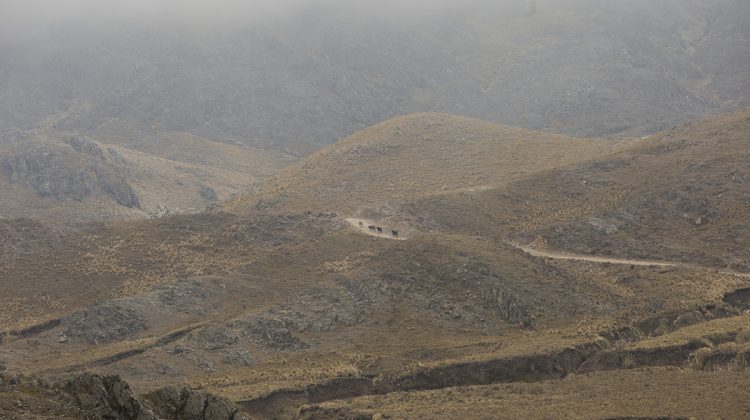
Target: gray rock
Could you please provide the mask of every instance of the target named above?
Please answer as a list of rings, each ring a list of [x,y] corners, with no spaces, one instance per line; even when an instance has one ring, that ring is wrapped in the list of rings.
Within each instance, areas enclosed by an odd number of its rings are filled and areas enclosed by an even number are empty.
[[[139,399],[126,382],[122,381],[118,376],[102,376],[86,373],[67,381],[63,386],[64,391],[73,396],[82,409],[101,419],[156,420],[157,417],[152,410]]]
[[[118,167],[105,161],[101,151],[95,143],[90,144],[81,140],[74,142],[82,152],[78,153],[74,150],[65,150],[62,146],[33,142],[22,145],[0,160],[0,170],[11,182],[34,190],[38,195],[59,200],[70,199],[77,201],[82,201],[96,194],[107,194],[117,203],[128,208],[140,208],[140,202],[137,196]]]
[[[76,152],[84,154],[91,156],[100,160],[104,160],[104,154],[103,152],[96,142],[88,138],[76,136],[72,136],[64,140],[64,142],[71,146]]]
[[[198,191],[202,199],[209,202],[214,202],[218,200],[218,197],[216,192],[211,187],[204,185],[199,185],[198,187]]]
[[[204,348],[211,351],[225,348],[234,344],[238,341],[239,337],[232,332],[230,330],[219,325],[211,325],[201,329],[195,336],[196,340],[199,341]]]
[[[244,351],[239,351],[235,354],[226,357],[224,362],[231,364],[238,364],[244,366],[252,366],[254,363],[250,354],[248,351],[242,350]]]
[[[297,351],[309,348],[309,345],[298,338],[293,334],[292,329],[298,329],[294,321],[287,318],[277,318],[263,317],[252,321],[247,325],[246,334],[253,340],[257,342],[263,347],[267,349],[279,351]]]
[[[149,394],[146,398],[160,418],[183,420],[243,420],[251,418],[237,408],[235,404],[228,400],[214,396],[204,392],[173,387],[167,387]]]
[[[110,302],[104,302],[82,310],[77,311],[62,320],[63,332],[66,337],[83,339],[92,344],[102,344],[132,337],[147,328],[146,322],[132,309],[123,307]]]

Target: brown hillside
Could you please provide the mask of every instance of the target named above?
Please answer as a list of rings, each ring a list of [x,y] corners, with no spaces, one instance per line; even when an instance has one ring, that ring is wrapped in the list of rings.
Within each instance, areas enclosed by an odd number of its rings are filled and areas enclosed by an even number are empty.
[[[670,210],[671,185],[690,187],[697,196],[718,187],[739,203],[747,190],[720,171],[740,163],[747,120],[745,114],[722,116],[639,141],[609,143],[553,137],[430,113],[402,118],[413,131],[402,137],[355,136],[287,170],[262,187],[258,195],[229,203],[237,213],[211,212],[62,229],[28,219],[0,220],[0,365],[10,371],[57,379],[82,371],[121,375],[140,394],[175,385],[199,388],[231,400],[257,418],[329,417],[384,414],[396,417],[476,416],[480,398],[488,409],[544,416],[551,401],[565,399],[564,414],[589,410],[596,416],[702,416],[713,406],[696,402],[681,391],[705,392],[704,403],[715,398],[706,388],[732,387],[744,380],[750,363],[748,321],[750,278],[707,260],[687,258],[697,239],[651,214]],[[710,231],[720,223],[706,223],[702,242],[718,259],[739,253],[741,240]],[[374,223],[402,228],[403,237],[372,234],[350,217],[361,206],[370,206]],[[601,221],[606,213],[631,215],[663,237],[657,241],[624,224],[612,229]],[[725,393],[733,403],[719,407],[727,417],[739,417],[744,392]],[[697,177],[683,177],[683,166],[657,177],[682,160],[705,163]],[[385,181],[406,179],[407,174],[421,187],[396,191]],[[452,134],[407,143],[424,131]],[[457,148],[451,139],[462,134],[476,140]],[[513,244],[521,242],[543,252],[528,253]],[[391,121],[370,131],[397,130]],[[592,248],[599,240],[623,248]],[[337,173],[354,184],[337,187]],[[443,164],[429,164],[423,153],[430,153]],[[644,387],[655,380],[665,388],[655,391]],[[597,234],[584,229],[585,225],[605,227]],[[395,165],[420,158],[423,165]],[[639,241],[653,247],[630,248]],[[665,410],[657,409],[662,391]],[[598,257],[582,261],[580,253]],[[740,209],[735,220],[748,216]]]
[[[351,213],[362,206],[380,206],[386,203],[430,194],[477,190],[500,186],[526,177],[536,172],[591,159],[628,147],[629,141],[579,139],[509,127],[474,119],[433,113],[408,115],[390,120],[361,131],[327,148],[292,166],[267,182],[257,193],[232,200],[226,207],[229,211],[244,212],[253,207],[302,210],[333,209]]]
[[[750,212],[750,109],[692,123],[652,136],[628,150],[603,158],[533,176],[504,188],[463,196],[425,198],[408,206],[414,217],[437,220],[437,224],[461,230],[491,228],[499,235],[528,243],[540,237],[553,249],[577,253],[675,261],[747,271],[750,267]]]
[[[37,132],[24,134],[21,138],[0,140],[0,218],[31,217],[53,222],[84,222],[88,221],[143,218],[173,213],[196,212],[215,202],[228,199],[231,195],[244,191],[289,163],[285,157],[242,147],[215,142],[182,133],[168,133],[138,142],[125,142],[111,135],[103,139],[112,143],[80,136],[61,134],[53,135]]]

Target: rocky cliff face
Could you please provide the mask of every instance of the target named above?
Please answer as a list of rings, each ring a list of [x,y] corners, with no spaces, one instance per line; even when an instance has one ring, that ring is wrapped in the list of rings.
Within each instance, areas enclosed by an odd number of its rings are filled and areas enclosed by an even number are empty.
[[[12,183],[32,189],[41,196],[62,200],[69,199],[81,201],[98,194],[110,196],[116,203],[129,208],[141,208],[138,197],[126,180],[127,167],[117,155],[105,152],[94,142],[85,138],[73,137],[66,140],[64,145],[34,141],[28,141],[17,147],[0,159],[0,172]]]
[[[192,420],[242,420],[249,419],[234,403],[207,393],[183,388],[170,387],[159,390],[145,397],[139,396],[132,391],[127,383],[117,376],[102,376],[90,374],[84,374],[68,381],[62,388],[74,397],[82,409],[95,415],[91,418],[99,419],[146,420],[169,419]]]
[[[250,418],[233,403],[225,399],[214,396],[205,392],[173,387],[168,387],[145,396],[146,400],[152,405],[159,418],[174,419],[217,420],[245,420]]]
[[[130,388],[127,383],[116,376],[103,377],[91,374],[84,374],[67,381],[62,387],[64,391],[73,396],[80,408],[89,413],[91,418],[113,419],[156,420],[157,418],[153,411],[142,402]]]
[[[88,373],[73,377],[58,383],[52,383],[31,377],[0,373],[0,418],[47,418],[101,420],[151,420],[164,419],[197,420],[245,420],[250,418],[230,401],[200,391],[170,387],[156,391],[144,397],[134,392],[127,383],[118,376],[104,376]]]

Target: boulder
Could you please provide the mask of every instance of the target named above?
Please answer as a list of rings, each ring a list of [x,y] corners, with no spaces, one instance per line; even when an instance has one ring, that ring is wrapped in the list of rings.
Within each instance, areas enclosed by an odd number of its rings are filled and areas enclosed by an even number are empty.
[[[191,390],[183,388],[179,389],[175,387],[166,387],[145,396],[160,418],[180,420],[241,420],[250,419],[235,404],[228,400],[211,395],[202,391]]]
[[[98,418],[104,419],[141,420],[157,420],[158,418],[150,408],[142,402],[134,392],[130,389],[129,385],[117,376],[103,376],[87,373],[68,380],[63,386],[64,391],[74,397],[80,408]]]
[[[89,344],[102,344],[124,339],[130,338],[147,328],[146,322],[139,316],[135,310],[109,302],[103,302],[88,308],[77,311],[63,319],[62,324],[64,329],[63,334],[66,338],[77,338],[86,340]]]

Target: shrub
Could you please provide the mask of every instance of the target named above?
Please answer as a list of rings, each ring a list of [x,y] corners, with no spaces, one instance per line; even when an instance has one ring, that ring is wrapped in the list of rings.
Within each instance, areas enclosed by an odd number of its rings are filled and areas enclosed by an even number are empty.
[[[736,337],[735,340],[737,344],[741,344],[750,343],[750,329],[746,329],[738,332]]]
[[[697,350],[690,354],[689,359],[689,366],[697,370],[703,370],[707,357],[712,353],[712,349],[708,347],[704,347]]]
[[[606,338],[599,336],[594,340],[594,344],[602,350],[607,350],[611,348],[611,344],[610,343]]]

